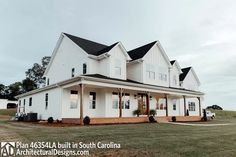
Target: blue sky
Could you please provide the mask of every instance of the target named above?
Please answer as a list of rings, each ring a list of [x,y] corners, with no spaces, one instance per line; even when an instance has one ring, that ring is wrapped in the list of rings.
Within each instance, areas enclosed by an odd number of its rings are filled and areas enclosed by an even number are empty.
[[[22,80],[25,76],[25,71],[32,66],[33,63],[39,62],[42,57],[51,54],[61,32],[65,32],[106,44],[111,44],[117,41],[121,41],[127,50],[146,44],[155,40],[159,40],[166,51],[170,59],[177,59],[182,67],[189,66],[193,66],[201,81],[201,90],[206,93],[204,104],[207,105],[217,104],[222,106],[226,109],[232,109],[236,110],[236,70],[233,69],[236,67],[236,17],[236,2],[232,0],[200,0],[196,1],[182,0],[175,1],[167,0],[150,0],[146,1],[136,0],[102,0],[96,1],[88,0],[84,1],[78,0],[23,0],[19,1],[13,0],[0,0],[0,82],[7,85],[16,81]]]

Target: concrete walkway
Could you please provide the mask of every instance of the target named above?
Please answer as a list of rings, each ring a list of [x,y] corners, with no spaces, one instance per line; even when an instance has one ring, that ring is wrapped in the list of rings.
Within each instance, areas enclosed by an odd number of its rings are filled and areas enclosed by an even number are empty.
[[[170,124],[180,125],[191,126],[208,126],[206,127],[213,126],[221,126],[232,125],[236,125],[232,123],[228,123],[216,124],[200,124],[186,123],[170,122],[167,122]]]

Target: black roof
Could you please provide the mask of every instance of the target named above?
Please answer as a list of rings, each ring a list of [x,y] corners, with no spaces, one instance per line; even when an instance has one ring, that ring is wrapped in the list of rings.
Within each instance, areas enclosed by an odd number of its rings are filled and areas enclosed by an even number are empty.
[[[192,67],[189,67],[181,69],[183,73],[180,74],[179,79],[181,81],[183,81],[187,75],[191,68]]]
[[[80,47],[86,52],[89,54],[97,56],[107,52],[111,50],[117,43],[113,44],[109,46],[102,44],[92,41],[85,39],[75,36],[71,35],[67,33],[62,33],[64,34],[69,38],[76,44]]]
[[[170,61],[171,65],[173,65],[176,61],[177,60],[174,60]]]
[[[128,51],[128,53],[132,60],[134,60],[139,59],[144,57],[146,53],[150,50],[157,41],[155,41],[151,43],[145,45],[132,50]]]

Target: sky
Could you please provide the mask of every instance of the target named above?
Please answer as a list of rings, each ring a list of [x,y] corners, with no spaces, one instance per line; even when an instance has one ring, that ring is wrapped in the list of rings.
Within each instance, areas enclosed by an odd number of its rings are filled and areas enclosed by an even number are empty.
[[[192,66],[197,74],[201,82],[201,90],[206,94],[204,100],[204,106],[217,104],[228,110],[236,110],[236,16],[236,1],[232,0],[174,0],[101,0],[97,1],[91,0],[23,0],[19,1],[13,0],[0,0],[0,83],[7,85],[21,80],[25,78],[25,71],[35,63],[40,61],[43,56],[50,56],[61,33],[65,32],[102,43],[109,45],[120,40],[127,50],[129,50],[156,40],[159,40],[171,60],[177,59],[181,67]]]

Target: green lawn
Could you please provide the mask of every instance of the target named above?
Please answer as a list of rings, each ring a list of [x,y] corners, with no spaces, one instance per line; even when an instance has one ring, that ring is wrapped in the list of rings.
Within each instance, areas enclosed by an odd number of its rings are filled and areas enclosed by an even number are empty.
[[[187,157],[197,157],[212,156],[216,157],[229,156],[236,156],[236,116],[235,118],[236,112],[230,112],[230,116],[223,111],[218,114],[216,121],[222,122],[224,121],[231,124],[227,126],[213,126],[209,127],[201,126],[186,126],[170,124],[134,124],[122,125],[86,126],[54,127],[44,126],[40,124],[36,124],[17,122],[12,122],[4,120],[0,123],[0,141],[22,141],[26,142],[39,141],[58,141],[65,142],[63,141],[80,142],[96,142],[100,141],[105,142],[110,142],[110,141],[121,144],[121,149],[109,149],[103,150],[95,149],[91,151],[91,154],[95,156],[151,156],[164,157],[176,157],[180,156]]]

